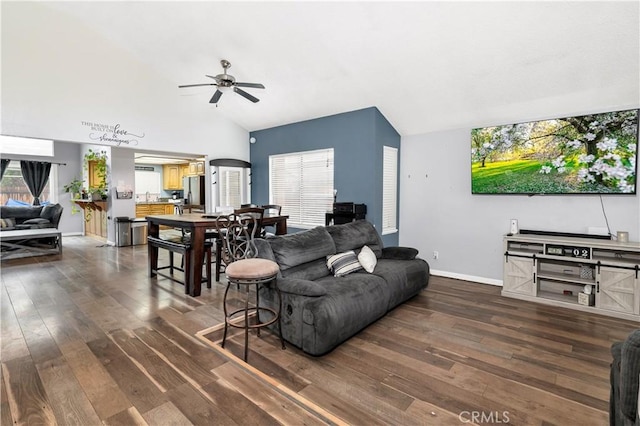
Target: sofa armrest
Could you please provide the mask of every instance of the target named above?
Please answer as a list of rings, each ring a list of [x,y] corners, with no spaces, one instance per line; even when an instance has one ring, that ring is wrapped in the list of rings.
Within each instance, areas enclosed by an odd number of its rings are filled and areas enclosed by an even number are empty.
[[[382,249],[381,259],[404,260],[411,260],[415,259],[418,253],[418,249],[407,247],[386,247]]]
[[[640,330],[636,330],[626,339],[622,345],[621,351],[620,374],[620,408],[624,416],[631,420],[635,420],[637,416],[639,386],[640,364]]]
[[[286,293],[303,296],[314,297],[322,296],[326,294],[326,289],[321,285],[313,281],[301,279],[287,278],[278,278],[277,283],[278,288],[282,293]]]

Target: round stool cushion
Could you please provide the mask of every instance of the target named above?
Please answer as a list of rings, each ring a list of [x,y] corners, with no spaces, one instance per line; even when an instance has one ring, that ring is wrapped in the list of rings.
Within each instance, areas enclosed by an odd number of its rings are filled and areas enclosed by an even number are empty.
[[[265,278],[277,275],[279,271],[279,267],[277,263],[267,259],[257,258],[253,258],[251,259],[244,259],[233,262],[226,267],[225,273],[228,278],[235,279],[251,279],[249,280]]]

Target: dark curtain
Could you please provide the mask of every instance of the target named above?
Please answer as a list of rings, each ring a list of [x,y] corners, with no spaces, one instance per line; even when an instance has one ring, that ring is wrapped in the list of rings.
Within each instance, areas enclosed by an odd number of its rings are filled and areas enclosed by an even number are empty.
[[[34,197],[33,205],[40,205],[40,201],[39,198],[49,179],[51,164],[47,162],[25,161],[21,161],[20,164],[23,178],[31,193]]]
[[[2,180],[2,178],[11,160],[7,159],[1,159],[0,162],[0,180]]]

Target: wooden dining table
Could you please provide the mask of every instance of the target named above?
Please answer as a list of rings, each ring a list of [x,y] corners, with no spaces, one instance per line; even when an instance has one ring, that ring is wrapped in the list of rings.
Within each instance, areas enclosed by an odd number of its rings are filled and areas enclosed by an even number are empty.
[[[146,216],[148,227],[148,236],[160,238],[160,225],[187,230],[191,233],[189,271],[184,273],[188,278],[185,283],[187,287],[186,293],[194,297],[201,295],[202,273],[202,267],[205,255],[205,234],[207,230],[216,229],[216,218],[224,213],[187,213],[179,215],[154,215]],[[262,222],[262,226],[275,226],[276,235],[283,235],[287,233],[287,223],[288,215],[271,215],[265,212]],[[149,243],[148,247],[149,277],[155,277],[158,266],[158,247]]]

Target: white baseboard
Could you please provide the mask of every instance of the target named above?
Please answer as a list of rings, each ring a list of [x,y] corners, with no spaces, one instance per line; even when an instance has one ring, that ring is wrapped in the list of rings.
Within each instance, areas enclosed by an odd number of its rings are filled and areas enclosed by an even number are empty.
[[[62,235],[63,237],[68,236],[81,236],[85,235],[81,232],[64,232],[66,233],[62,233]]]
[[[430,271],[431,275],[444,277],[448,278],[464,280],[469,281],[498,286],[503,286],[503,281],[499,280],[482,277],[473,276],[445,271],[431,269]]]

